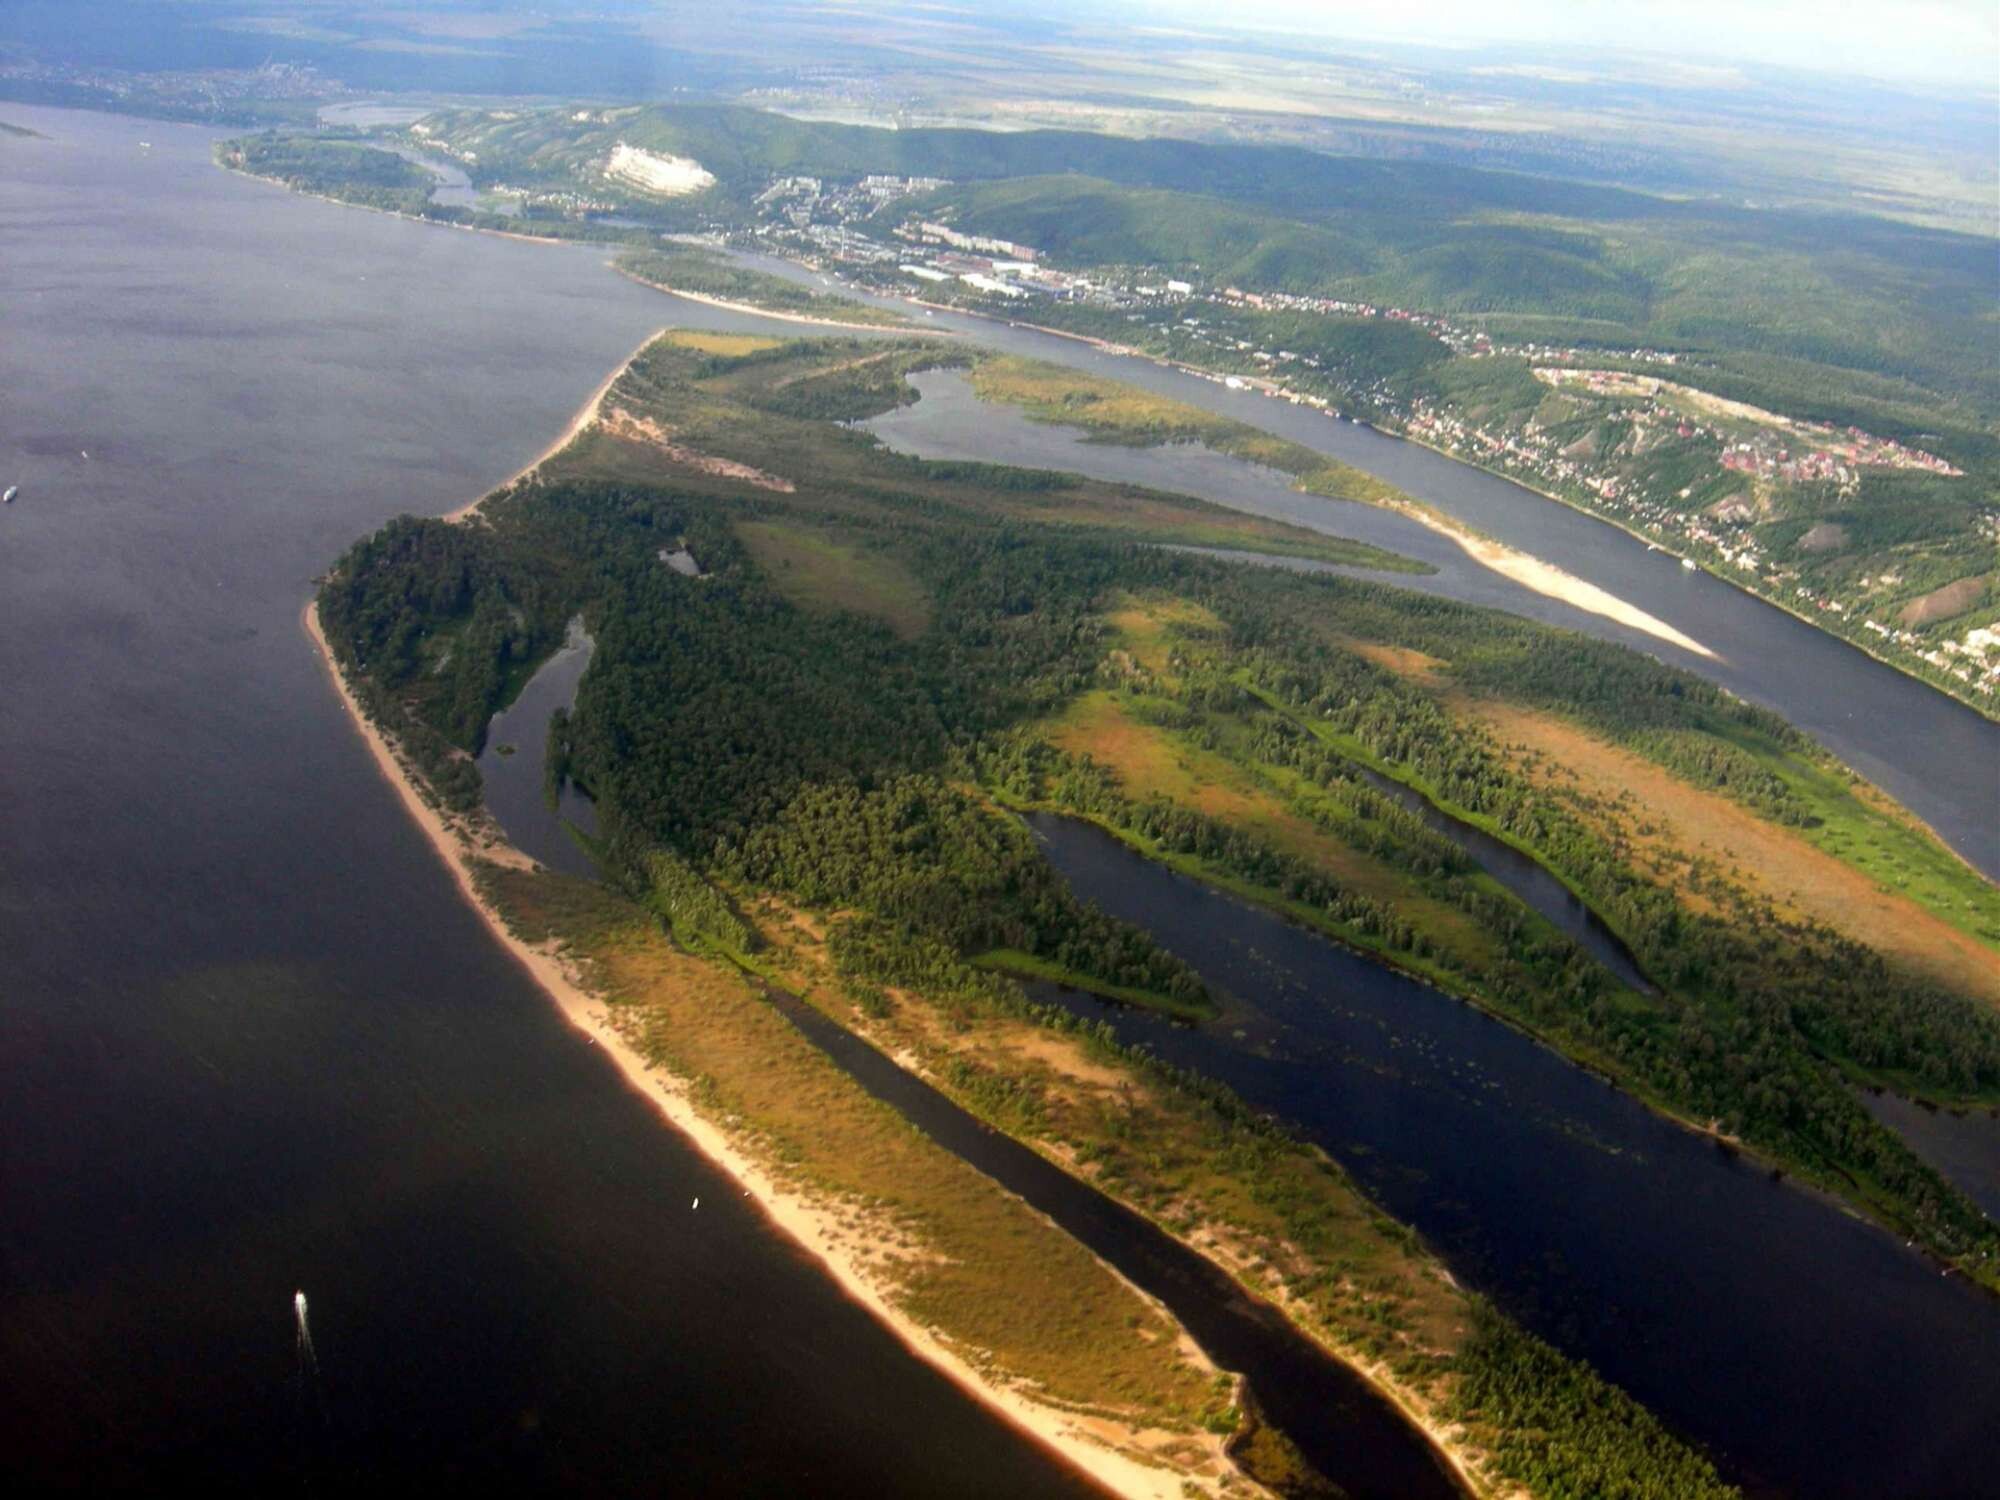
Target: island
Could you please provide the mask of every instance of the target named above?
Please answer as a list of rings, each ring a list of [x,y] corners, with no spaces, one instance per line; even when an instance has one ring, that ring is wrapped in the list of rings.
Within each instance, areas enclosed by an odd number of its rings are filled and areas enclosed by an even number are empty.
[[[809,1198],[823,1219],[804,1233],[922,1347],[984,1351],[960,1373],[1061,1413],[1094,1409],[1095,1443],[1173,1463],[1195,1484],[1237,1476],[1284,1489],[1295,1462],[1276,1431],[1220,1451],[1203,1434],[1244,1435],[1245,1409],[1169,1336],[1055,1338],[1005,1266],[964,1250],[992,1237],[922,1183],[944,1163],[886,1164],[894,1116],[864,1103],[763,997],[791,995],[1231,1271],[1420,1422],[1474,1492],[1724,1494],[1709,1465],[1635,1404],[1468,1292],[1328,1158],[1205,1078],[1169,1068],[1041,996],[1048,980],[1203,1023],[1219,1000],[1166,946],[1073,897],[1016,817],[1058,811],[1490,1010],[1696,1129],[1848,1198],[1969,1275],[1995,1280],[1993,1226],[1861,1106],[1855,1081],[1952,1104],[2000,1095],[1993,893],[1899,809],[1776,718],[1629,649],[1395,588],[1408,560],[1187,498],[1032,470],[898,457],[849,424],[912,399],[909,373],[952,361],[1025,399],[1038,372],[912,338],[777,338],[667,331],[594,397],[561,450],[451,522],[404,519],[358,544],[329,575],[315,614],[354,707],[472,894],[548,986],[762,1194]],[[580,614],[597,645],[575,705],[551,724],[547,768],[596,803],[601,885],[530,867],[485,816],[473,763],[488,721]],[[1410,809],[1401,791],[1530,855],[1592,909],[1638,970],[1621,978]],[[1189,547],[1357,564],[1374,577],[1289,574],[1208,559]],[[1853,898],[1888,864],[1920,872],[1878,917]],[[1087,1255],[1062,1279],[1099,1287],[1106,1328],[1131,1315]],[[1117,1379],[1066,1362],[1098,1346],[1138,1363]],[[1142,406],[1113,387],[1086,404],[1104,421]],[[1017,1269],[1057,1252],[1036,1238]]]

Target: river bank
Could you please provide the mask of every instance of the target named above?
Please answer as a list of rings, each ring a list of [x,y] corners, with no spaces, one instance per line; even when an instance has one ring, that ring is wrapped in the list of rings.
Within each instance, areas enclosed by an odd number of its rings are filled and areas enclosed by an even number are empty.
[[[1967,706],[1990,721],[2000,722],[2000,705],[1953,692],[1911,670],[1905,662],[1884,654],[1862,640],[1828,630],[1822,620],[1808,615],[1775,593],[1761,591],[1693,557],[1701,571],[1747,597],[1772,606],[1821,633],[1850,646],[1872,660]],[[1657,551],[1681,560],[1688,557],[1629,525],[1594,508],[1531,483],[1511,473],[1480,464],[1409,432],[1355,419],[1385,437],[1409,443],[1462,466],[1490,476],[1611,527]],[[932,310],[1017,328],[1086,345],[1104,354],[1141,361],[1204,380],[1216,380],[1215,372],[1137,348],[1089,335],[950,304],[933,303],[912,297],[906,300]],[[1427,506],[1393,507],[1459,541],[1473,558],[1491,565],[1474,547],[1486,543],[1506,551],[1512,550],[1472,528],[1457,529],[1449,520],[1441,524]],[[1716,654],[1668,626],[1662,637],[1710,659]],[[1550,596],[1617,619],[1621,616],[1558,592]],[[1546,593],[1529,579],[1496,567],[1496,571]],[[1269,399],[1284,399],[1253,385],[1251,389]],[[1661,634],[1647,625],[1620,619],[1652,634]],[[1582,589],[1592,590],[1596,587],[1583,582]],[[1541,561],[1521,553],[1531,563]]]
[[[1143,1462],[1122,1449],[1146,1451],[1148,1435],[1103,1417],[1059,1411],[992,1382],[930,1329],[897,1307],[886,1294],[880,1273],[837,1208],[780,1183],[739,1123],[734,1131],[703,1113],[695,1102],[696,1086],[649,1061],[606,1003],[552,944],[532,944],[513,931],[497,906],[482,893],[474,872],[480,863],[531,871],[535,864],[496,832],[475,820],[448,818],[424,795],[418,773],[404,761],[381,728],[369,720],[344,678],[321,627],[316,604],[307,604],[300,619],[353,727],[367,746],[374,764],[493,937],[529,974],[569,1024],[601,1048],[631,1088],[756,1201],[776,1228],[819,1262],[829,1276],[918,1357],[1036,1441],[1058,1453],[1112,1492],[1132,1500],[1174,1500],[1191,1476]],[[1209,1438],[1210,1459],[1243,1478],[1222,1455],[1221,1440]]]
[[[589,429],[600,417],[604,401],[615,384],[648,347],[668,332],[673,325],[663,325],[647,335],[598,385],[579,408],[563,431],[529,463],[494,489],[441,517],[448,524],[463,524],[475,515],[487,500],[536,475],[542,467]]]
[[[1823,620],[1805,612],[1778,594],[1753,588],[1700,557],[1684,553],[1609,514],[1509,473],[1474,461],[1408,431],[1369,423],[1370,428],[1386,437],[1409,443],[1450,461],[1488,475],[1613,528],[1660,554],[1695,566],[1701,573],[1785,614],[1914,681],[1945,694],[1993,722],[2000,723],[2000,705],[1952,692],[1909,669],[1906,664],[1877,650],[1862,639],[1828,629]]]
[[[727,299],[652,281],[614,263],[610,268],[623,277],[651,290],[723,310],[763,318],[812,326],[880,334],[885,332],[942,338],[955,337],[949,330],[926,328],[902,320],[888,323],[872,323],[838,320],[763,307],[755,304]]]
[[[1701,642],[1623,598],[1543,558],[1495,538],[1393,486],[1370,483],[1357,495],[1352,477],[1360,473],[1323,454],[1291,442],[1286,459],[1253,450],[1247,443],[1265,437],[1264,431],[1243,423],[1241,443],[1226,434],[1196,439],[1209,451],[1257,466],[1281,477],[1294,493],[1345,503],[1372,506],[1403,518],[1451,541],[1472,563],[1541,596],[1604,619],[1710,662],[1718,654]],[[991,363],[976,367],[972,383],[979,400],[1014,406],[1034,421],[1111,437],[1116,442],[1142,447],[1161,446],[1157,428],[1132,425],[1102,413],[1116,404],[1069,399],[1099,395],[1102,384],[1063,367],[1048,365],[1024,379],[986,380]],[[1178,373],[1207,378],[1199,369],[1079,335],[1064,335],[1106,353],[1139,358]],[[1199,409],[1183,406],[1191,429],[1200,430]],[[1039,325],[1011,325],[1058,333]],[[1011,365],[1019,363],[1001,355],[996,362]]]

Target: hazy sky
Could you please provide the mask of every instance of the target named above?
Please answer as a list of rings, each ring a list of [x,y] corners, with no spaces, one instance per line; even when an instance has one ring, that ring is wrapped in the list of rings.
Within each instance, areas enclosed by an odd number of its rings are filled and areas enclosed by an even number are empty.
[[[1948,79],[1990,91],[2000,86],[2000,0],[1711,0],[1399,0],[1392,5],[1344,0],[1237,0],[1224,10],[1209,0],[1141,0],[1141,8],[1198,21],[1274,26],[1353,38],[1443,44],[1502,41],[1544,45],[1627,48],[1704,60],[1727,59],[1886,76]]]

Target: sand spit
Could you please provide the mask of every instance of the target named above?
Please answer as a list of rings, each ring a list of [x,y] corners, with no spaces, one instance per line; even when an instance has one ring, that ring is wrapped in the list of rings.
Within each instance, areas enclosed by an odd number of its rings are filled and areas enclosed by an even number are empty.
[[[680,288],[647,279],[613,264],[611,268],[628,279],[657,292],[720,309],[772,320],[812,326],[902,336],[957,337],[952,331],[897,323],[872,323],[840,320],[772,309],[750,303],[725,299]]]
[[[627,1083],[762,1207],[774,1226],[817,1259],[844,1292],[862,1305],[910,1350],[964,1391],[1118,1495],[1134,1500],[1181,1500],[1188,1477],[1181,1469],[1150,1465],[1110,1445],[1144,1450],[1146,1434],[1096,1417],[1062,1412],[982,1379],[934,1333],[893,1305],[852,1233],[844,1236],[837,1210],[778,1183],[753,1155],[693,1105],[687,1081],[651,1064],[613,1023],[607,1005],[586,989],[552,944],[531,944],[519,939],[478,891],[472,868],[480,860],[531,870],[534,863],[487,824],[448,817],[422,795],[419,775],[364,712],[344,679],[323,632],[316,602],[306,605],[302,626],[316,648],[351,723],[364,740],[378,769],[493,936],[526,969],[570,1023],[604,1051]]]
[[[1456,542],[1475,562],[1535,592],[1641,632],[1703,658],[1717,660],[1715,652],[1665,622],[1609,592],[1539,558],[1430,517],[1418,517]]]

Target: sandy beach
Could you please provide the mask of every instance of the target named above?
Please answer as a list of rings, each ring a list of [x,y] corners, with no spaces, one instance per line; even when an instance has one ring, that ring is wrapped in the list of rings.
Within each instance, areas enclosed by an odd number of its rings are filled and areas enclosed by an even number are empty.
[[[316,603],[307,603],[301,619],[351,723],[364,740],[377,767],[495,939],[525,968],[570,1024],[601,1048],[626,1081],[703,1154],[733,1178],[764,1211],[775,1228],[811,1254],[843,1290],[893,1333],[910,1351],[1036,1441],[1041,1442],[1111,1491],[1130,1500],[1181,1500],[1185,1475],[1180,1469],[1151,1466],[1107,1446],[1107,1438],[1137,1441],[1137,1434],[1101,1421],[1059,1411],[982,1380],[932,1333],[892,1305],[831,1211],[778,1183],[753,1156],[693,1106],[687,1082],[649,1063],[612,1022],[606,1005],[587,990],[551,946],[532,945],[518,938],[479,892],[471,868],[478,859],[529,870],[534,862],[492,830],[449,818],[422,796],[417,777],[380,729],[368,719],[346,682],[323,633]],[[595,409],[601,390],[585,410]]]
[[[1477,563],[1533,591],[1639,631],[1706,659],[1715,659],[1717,653],[1672,626],[1611,593],[1537,557],[1430,517],[1417,517],[1453,540]]]
[[[714,307],[752,316],[811,326],[878,333],[940,337],[957,337],[952,331],[909,324],[870,323],[838,320],[770,309],[750,303],[728,300],[651,281],[625,270],[614,263],[610,268],[628,279],[657,292]]]

